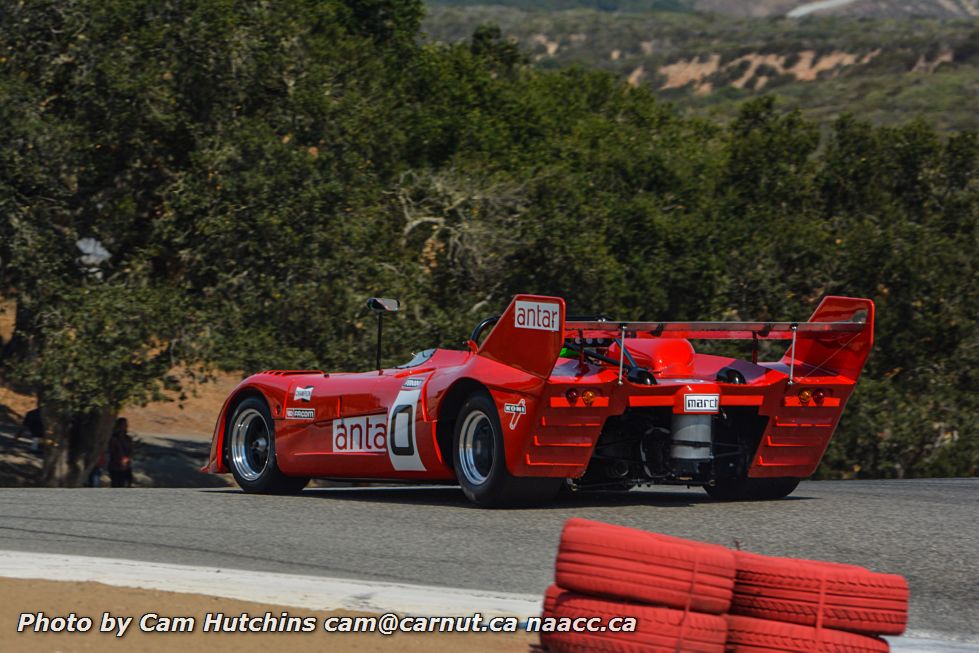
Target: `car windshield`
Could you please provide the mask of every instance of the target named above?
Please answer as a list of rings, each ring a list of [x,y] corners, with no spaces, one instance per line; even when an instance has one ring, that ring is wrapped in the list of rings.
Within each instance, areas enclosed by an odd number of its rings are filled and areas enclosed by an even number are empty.
[[[418,366],[424,363],[430,359],[436,350],[432,347],[431,349],[427,349],[417,353],[405,364],[398,366],[399,369],[409,368]]]

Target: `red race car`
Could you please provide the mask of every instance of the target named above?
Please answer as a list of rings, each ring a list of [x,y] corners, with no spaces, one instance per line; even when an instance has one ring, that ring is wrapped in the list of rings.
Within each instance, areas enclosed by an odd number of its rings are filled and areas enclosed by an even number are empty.
[[[474,329],[466,350],[428,349],[400,367],[361,373],[325,373],[319,370],[262,372],[245,379],[226,401],[217,421],[206,472],[231,473],[245,492],[297,493],[313,478],[439,482],[457,482],[470,500],[488,506],[548,500],[561,489],[627,489],[640,484],[701,485],[714,499],[771,499],[785,497],[818,466],[873,344],[874,304],[868,299],[825,297],[808,322],[634,322],[565,315],[565,301],[556,297],[517,295],[502,315],[485,319]],[[739,339],[753,342],[751,360],[695,353],[691,339]],[[786,340],[786,354],[775,362],[758,362],[760,340]],[[398,309],[396,300],[372,299],[367,304],[378,315],[378,362],[383,314]]]

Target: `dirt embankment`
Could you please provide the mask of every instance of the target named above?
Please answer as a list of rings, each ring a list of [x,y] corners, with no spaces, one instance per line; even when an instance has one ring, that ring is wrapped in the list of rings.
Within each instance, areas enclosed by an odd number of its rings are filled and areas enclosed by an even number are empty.
[[[157,402],[142,406],[127,407],[121,414],[129,420],[129,427],[136,440],[134,450],[134,479],[136,485],[168,487],[227,486],[230,478],[200,474],[199,469],[206,461],[211,436],[223,402],[244,376],[240,373],[220,373],[211,381],[204,383],[184,382],[185,399]],[[41,459],[23,439],[15,444],[13,437],[25,414],[36,406],[36,398],[0,384],[0,486],[32,485],[39,474]],[[15,314],[13,302],[0,300],[0,342],[9,340],[13,331]]]
[[[129,420],[129,428],[134,437],[133,468],[135,485],[142,487],[181,487],[226,486],[231,483],[230,477],[201,474],[199,470],[206,462],[215,422],[225,399],[242,377],[237,374],[222,374],[215,381],[187,387],[188,398],[183,401],[160,402],[125,409],[121,414]],[[37,405],[34,398],[0,385],[0,486],[19,486],[35,484],[40,473],[41,455],[32,451],[26,438],[14,443],[13,436],[26,413]],[[103,471],[102,485],[108,484],[108,474]]]
[[[216,419],[225,398],[244,376],[240,373],[219,373],[214,380],[206,383],[185,382],[184,393],[188,398],[179,402],[175,396],[169,401],[152,403],[142,407],[136,406],[124,408],[122,415],[128,419],[130,430],[137,434],[175,436],[184,439],[210,439]],[[0,424],[17,422],[36,405],[35,398],[0,385]],[[13,332],[15,319],[15,303],[9,300],[0,300],[0,343],[9,340]]]
[[[867,65],[882,52],[878,49],[861,55],[840,51],[819,55],[810,49],[793,55],[767,54],[757,53],[744,55],[724,63],[717,54],[689,59],[681,59],[658,68],[658,73],[665,78],[658,88],[665,90],[684,87],[693,83],[694,91],[700,94],[709,93],[716,84],[715,77],[729,77],[731,72],[741,70],[740,74],[729,83],[732,87],[761,89],[775,76],[789,75],[798,81],[811,82],[824,75],[836,76],[847,67]]]

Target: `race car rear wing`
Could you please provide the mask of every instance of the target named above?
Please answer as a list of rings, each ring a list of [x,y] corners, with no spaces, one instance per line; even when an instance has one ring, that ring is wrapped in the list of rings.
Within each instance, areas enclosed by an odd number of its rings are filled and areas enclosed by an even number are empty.
[[[807,322],[741,322],[727,321],[705,322],[618,322],[610,320],[567,320],[564,326],[565,338],[609,338],[621,340],[625,338],[664,338],[752,340],[755,344],[752,354],[752,363],[758,363],[758,341],[763,340],[790,340],[791,344],[780,362],[788,366],[790,384],[794,380],[797,366],[803,367],[807,375],[831,371],[856,380],[862,369],[873,342],[874,305],[870,299],[826,296]]]
[[[873,342],[874,304],[868,299],[829,296],[824,298],[807,322],[660,322],[565,318],[564,300],[553,297],[517,295],[501,317],[484,320],[474,332],[474,341],[482,329],[494,323],[494,328],[479,349],[481,354],[540,376],[549,375],[565,340],[609,339],[622,341],[629,338],[735,339],[755,341],[752,362],[757,363],[759,340],[790,340],[791,344],[780,362],[788,367],[790,383],[794,378],[797,365],[803,367],[809,375],[819,371],[841,374],[857,380]],[[623,358],[628,355],[626,348],[621,348]],[[620,370],[625,361],[619,361]]]
[[[598,321],[566,321],[564,329],[567,337],[578,337],[580,333],[587,337],[620,337],[623,329],[628,337],[641,337],[642,333],[649,337],[700,339],[792,339],[793,335],[843,333],[855,333],[863,331],[866,325],[866,321],[826,322],[735,322],[731,321],[713,322],[618,322],[602,320]]]

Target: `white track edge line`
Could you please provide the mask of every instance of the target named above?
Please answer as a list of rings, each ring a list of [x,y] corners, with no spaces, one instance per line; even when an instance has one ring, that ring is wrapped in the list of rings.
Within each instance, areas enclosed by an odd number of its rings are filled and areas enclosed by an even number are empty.
[[[516,616],[522,619],[540,613],[543,599],[538,595],[509,593],[277,573],[59,554],[0,551],[0,577],[59,581],[96,582],[115,586],[201,594],[245,601],[317,610],[350,610],[379,613],[392,612],[415,615],[466,616],[475,612],[485,615]]]

